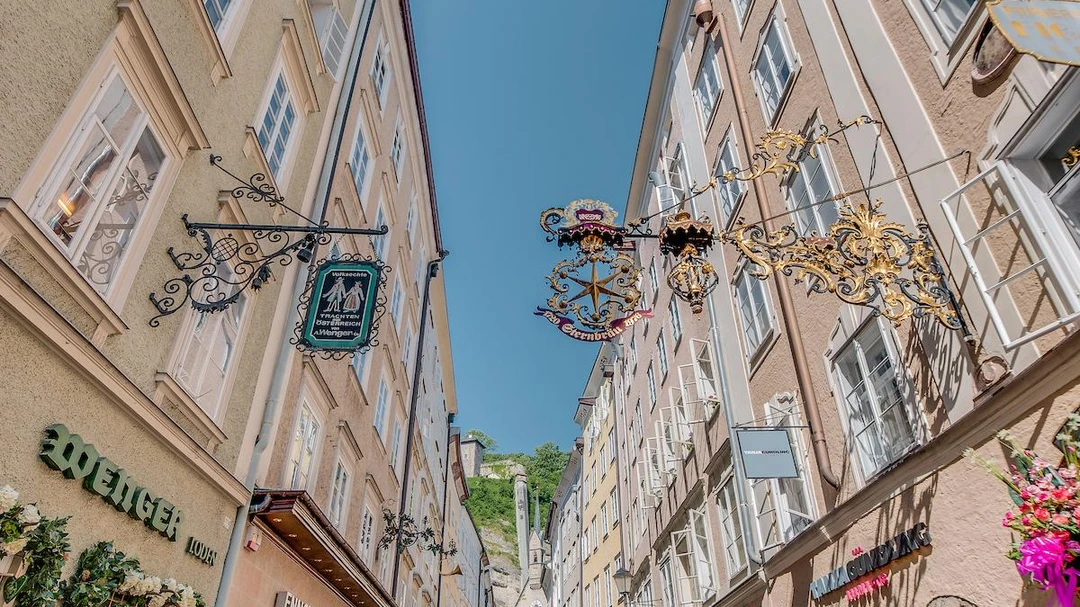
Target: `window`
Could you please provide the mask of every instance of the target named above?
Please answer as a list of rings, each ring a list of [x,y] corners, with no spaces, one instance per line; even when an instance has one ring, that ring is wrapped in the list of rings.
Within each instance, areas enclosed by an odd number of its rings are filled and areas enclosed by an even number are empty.
[[[415,193],[411,197],[406,224],[406,229],[408,240],[410,247],[414,244],[416,227],[417,201],[417,197]]]
[[[168,161],[168,156],[148,123],[148,115],[135,100],[120,75],[114,72],[107,79],[69,144],[69,152],[62,157],[44,191],[49,191],[38,203],[38,219],[82,275],[103,295],[108,294],[144,215],[156,199],[155,183]]]
[[[655,301],[659,293],[660,288],[660,284],[658,276],[657,261],[655,257],[651,261],[649,268],[649,275],[650,285],[652,289],[652,293],[653,301]]]
[[[659,365],[662,379],[666,377],[669,369],[666,347],[666,341],[663,332],[661,332],[657,339],[657,349]]]
[[[387,93],[392,76],[392,72],[389,62],[389,44],[381,40],[377,46],[370,73],[373,82],[375,86],[380,107],[385,107]]]
[[[604,538],[608,536],[610,529],[610,524],[606,502],[605,504],[601,504],[600,510],[601,524],[601,530]]]
[[[806,155],[798,162],[799,170],[793,171],[789,182],[788,193],[791,207],[795,212],[796,225],[803,236],[812,234],[827,235],[830,226],[838,220],[837,202],[827,202],[834,194],[830,179],[831,165],[828,149],[823,145],[819,144],[814,146],[815,153]]]
[[[404,146],[405,146],[403,129],[400,121],[395,129],[390,154],[395,171],[395,178],[399,184],[402,174],[404,154]]]
[[[413,342],[414,336],[411,322],[407,323],[402,342],[403,356],[403,361],[408,375],[414,363],[414,355],[413,350],[414,346]]]
[[[381,436],[385,434],[385,424],[387,413],[389,406],[390,392],[384,380],[380,379],[377,404],[373,422],[373,424]]]
[[[786,33],[786,27],[781,23],[782,15],[776,12],[773,16],[764,33],[755,63],[754,73],[767,124],[772,124],[775,120],[779,106],[793,75],[793,62],[791,57],[790,42]]]
[[[246,297],[242,296],[221,313],[191,312],[191,328],[181,345],[175,371],[175,379],[211,419],[217,420],[220,416],[229,372],[235,359],[246,306]]]
[[[672,297],[668,307],[673,335],[676,345],[681,339],[682,333],[681,320],[679,312],[678,301],[676,297]]]
[[[322,56],[328,72],[333,77],[337,79],[348,31],[348,27],[333,0],[312,0],[312,16],[320,43]]]
[[[636,369],[638,360],[636,349],[636,336],[632,335],[629,343],[628,352],[630,363],[633,368]]]
[[[582,558],[586,560],[591,553],[590,548],[590,533],[588,527],[582,531]]]
[[[609,501],[611,512],[612,527],[619,525],[620,520],[620,514],[618,504],[617,489],[613,489],[611,492]]]
[[[351,365],[358,380],[363,384],[363,378],[366,368],[366,364],[369,357],[367,353],[355,352],[351,360]]]
[[[231,0],[203,0],[203,4],[211,23],[215,30],[220,30],[222,23],[224,23],[227,12],[232,2]]]
[[[930,16],[938,32],[947,46],[951,46],[955,40],[958,32],[973,11],[976,4],[976,0],[922,0],[922,4]]]
[[[657,401],[656,394],[656,384],[652,366],[651,363],[647,370],[647,381],[649,392],[651,408],[655,406]]]
[[[354,143],[350,155],[349,167],[357,194],[362,204],[365,202],[364,197],[367,180],[371,162],[370,155],[362,127],[358,124]],[[376,226],[381,225],[381,223],[377,223]]]
[[[656,184],[658,192],[660,211],[662,215],[673,213],[688,193],[689,171],[686,162],[683,145],[680,141],[675,147],[671,157],[661,157],[661,165],[664,183]]]
[[[913,415],[905,401],[906,382],[887,337],[883,333],[881,325],[876,320],[870,322],[838,353],[833,364],[839,385],[841,406],[846,414],[849,432],[858,455],[864,477],[868,478],[909,450],[915,443]]]
[[[283,72],[279,71],[267,105],[264,111],[258,130],[258,140],[265,156],[270,170],[274,177],[280,179],[292,136],[296,119],[296,112],[292,96],[290,92]]]
[[[755,278],[744,268],[737,278],[735,287],[736,293],[736,298],[739,308],[743,334],[747,350],[747,358],[753,358],[771,331],[771,317],[766,297],[764,281]]]
[[[746,564],[745,557],[746,551],[738,503],[735,492],[734,479],[729,471],[717,494],[717,500],[719,508],[720,526],[726,561],[726,568],[729,580],[739,572],[743,570]]]
[[[704,508],[688,510],[688,522],[686,528],[671,532],[672,548],[676,569],[677,591],[681,604],[700,604],[714,591],[713,585],[712,556],[708,543],[707,530]]]
[[[745,22],[745,18],[747,14],[749,6],[751,0],[731,0],[736,17],[736,21],[740,24],[740,30]]]
[[[722,90],[722,83],[718,55],[721,51],[720,40],[716,39],[713,44],[706,46],[703,61],[695,85],[695,96],[698,102],[703,122],[707,126],[714,111]]]
[[[603,443],[600,448],[599,460],[602,464],[601,468],[601,478],[605,478],[607,471],[607,465],[602,465],[607,463],[607,443]]]
[[[366,561],[370,561],[371,555],[372,540],[374,533],[375,518],[370,508],[365,506],[361,522],[359,543],[362,558]]]
[[[660,565],[662,600],[663,607],[676,607],[675,596],[674,581],[672,571],[672,564],[669,557],[665,557]]]
[[[612,588],[611,565],[605,567],[603,575],[604,581],[604,601],[603,605],[608,606],[616,604],[612,600]]]
[[[389,241],[389,233],[386,234],[371,236],[371,242],[374,253],[380,259],[385,259],[387,246]],[[380,200],[376,216],[376,220],[373,227],[378,228],[386,224],[386,217],[383,208],[382,201]]]
[[[776,520],[782,541],[788,542],[814,521],[813,501],[810,492],[810,487],[805,466],[808,459],[803,453],[800,439],[796,433],[789,429],[790,440],[793,448],[798,475],[797,477],[771,480]],[[766,405],[767,418],[772,426],[779,428],[785,427],[790,428],[800,425],[797,408],[792,398],[786,395],[779,395]]]
[[[348,498],[349,478],[349,474],[340,460],[336,462],[332,483],[329,510],[329,517],[333,525],[340,527],[343,521]]]
[[[594,553],[598,548],[599,541],[601,536],[598,533],[598,526],[597,519],[595,516],[591,519],[590,528],[592,536],[596,541],[592,547]]]
[[[320,425],[306,400],[302,404],[290,449],[286,475],[288,488],[293,489],[308,489],[314,459],[318,444]]]
[[[608,464],[614,463],[616,458],[616,450],[614,432],[614,427],[609,429],[607,440],[607,443],[609,447],[608,452],[609,457]]]
[[[717,188],[720,206],[721,218],[721,225],[727,226],[737,206],[744,187],[742,182],[737,180],[724,181],[723,176],[729,172],[733,173],[739,169],[737,155],[735,150],[734,137],[730,127],[728,133],[719,147],[714,174],[719,180]]]
[[[392,439],[389,454],[390,465],[394,469],[395,473],[399,472],[398,467],[399,467],[401,446],[401,427],[397,419],[395,418],[393,426]]]
[[[395,280],[393,293],[392,295],[390,311],[396,328],[400,329],[401,312],[403,301],[403,290],[401,286],[400,280]]]

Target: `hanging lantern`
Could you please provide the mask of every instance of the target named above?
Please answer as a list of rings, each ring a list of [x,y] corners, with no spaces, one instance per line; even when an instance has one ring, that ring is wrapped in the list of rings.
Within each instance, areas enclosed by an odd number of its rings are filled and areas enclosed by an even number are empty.
[[[700,220],[696,220],[686,211],[681,211],[665,219],[659,235],[661,253],[674,255],[677,260],[667,277],[667,282],[678,297],[689,304],[694,315],[702,312],[705,297],[719,285],[719,276],[705,255],[716,239],[715,230],[710,220],[704,216]]]

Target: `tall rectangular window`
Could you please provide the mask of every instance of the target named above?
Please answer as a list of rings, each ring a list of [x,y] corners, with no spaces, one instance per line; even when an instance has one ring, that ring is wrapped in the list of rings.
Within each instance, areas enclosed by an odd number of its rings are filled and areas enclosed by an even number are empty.
[[[365,506],[361,521],[359,544],[361,555],[366,562],[370,562],[374,531],[375,519],[371,509]]]
[[[733,176],[739,168],[734,143],[734,138],[729,128],[729,132],[719,147],[714,174],[718,178],[719,182],[717,189],[719,199],[721,215],[721,225],[726,226],[735,210],[744,187],[742,182],[734,179],[725,181],[724,176],[729,173]]]
[[[720,72],[718,54],[721,50],[719,46],[719,38],[710,45],[706,45],[702,64],[696,80],[694,92],[697,99],[702,118],[703,124],[708,125],[715,108],[723,87]]]
[[[393,293],[392,294],[390,312],[396,328],[400,329],[401,314],[403,303],[403,291],[400,280],[395,280]]]
[[[331,495],[328,514],[333,525],[340,527],[343,522],[345,512],[348,498],[349,476],[348,472],[340,460],[335,466],[331,490]]]
[[[600,528],[604,538],[607,536],[610,530],[610,523],[607,509],[606,504],[602,504],[600,510],[601,526]]]
[[[747,357],[752,358],[757,352],[771,329],[771,319],[766,296],[764,282],[750,275],[748,271],[743,270],[736,282],[736,296],[741,318],[743,334],[747,349]]]
[[[235,359],[246,306],[246,299],[242,296],[224,311],[218,313],[192,312],[191,329],[187,334],[181,346],[174,378],[211,419],[217,420],[220,416],[227,379]]]
[[[389,457],[390,457],[390,463],[395,472],[398,472],[400,457],[402,432],[399,422],[395,418],[393,427],[392,438]]]
[[[682,334],[681,318],[679,313],[678,300],[676,297],[672,297],[669,302],[668,311],[669,309],[671,328],[672,326],[673,337],[676,343],[680,341]]]
[[[365,189],[371,162],[370,155],[362,127],[358,125],[355,140],[350,155],[349,167],[357,194],[362,204],[364,203]]]
[[[269,101],[262,117],[258,131],[258,140],[263,151],[272,174],[276,178],[280,178],[282,170],[292,137],[296,114],[294,103],[283,72],[279,72]]]
[[[395,130],[390,153],[391,158],[395,171],[395,178],[399,183],[402,175],[404,156],[404,149],[405,145],[402,125],[399,123]]]
[[[372,247],[377,258],[385,260],[389,241],[389,234],[371,236]],[[382,201],[380,200],[376,216],[376,220],[373,227],[377,228],[386,224],[386,217],[383,208]]]
[[[649,392],[651,407],[655,407],[657,401],[656,384],[652,365],[650,364],[647,370],[647,381]]]
[[[717,494],[717,499],[719,510],[721,534],[724,547],[726,567],[729,580],[745,568],[745,541],[735,491],[733,476],[729,476],[724,482]]]
[[[375,86],[380,107],[385,107],[387,93],[392,76],[392,72],[389,63],[389,44],[381,41],[376,48],[375,56],[373,60],[370,75]]]
[[[837,203],[828,201],[834,193],[830,183],[829,173],[831,164],[828,150],[823,144],[814,146],[814,154],[807,154],[798,162],[799,170],[792,172],[789,184],[789,194],[791,207],[795,212],[796,223],[801,235],[827,235],[830,226],[838,220]]]
[[[417,204],[417,197],[415,193],[411,197],[406,223],[406,232],[410,246],[414,245],[416,228]]]
[[[650,286],[652,289],[652,296],[654,302],[659,294],[660,287],[660,283],[658,275],[657,264],[656,258],[654,257],[649,265],[649,274]]]
[[[665,607],[676,607],[674,579],[672,568],[672,563],[669,557],[665,557],[660,566],[662,598],[662,605]]]
[[[612,490],[609,501],[611,510],[612,524],[614,526],[619,525],[620,517],[617,494],[617,488]]]
[[[946,45],[952,45],[960,29],[973,11],[977,0],[922,0],[923,4]]]
[[[740,24],[740,31],[749,7],[750,0],[731,0],[736,17],[736,21]]]
[[[775,119],[777,110],[790,82],[793,72],[793,64],[790,48],[790,40],[787,36],[786,29],[779,14],[774,14],[764,33],[754,68],[758,90],[764,110],[766,122],[771,125]]]
[[[320,424],[307,402],[303,402],[290,447],[286,476],[289,489],[307,489],[312,471],[313,463],[319,440]]]
[[[313,0],[311,9],[315,28],[318,33],[322,56],[328,73],[337,80],[341,59],[344,55],[344,49],[348,28],[334,0]]]
[[[864,476],[868,478],[905,453],[915,444],[914,419],[905,398],[902,371],[878,321],[869,322],[836,356],[834,368],[841,390],[839,397],[847,418],[848,425]]]
[[[114,72],[105,83],[69,145],[69,152],[62,157],[44,191],[49,193],[39,200],[37,216],[63,252],[96,290],[105,295],[112,285],[145,212],[156,200],[154,185],[169,159],[148,122],[148,115],[135,100],[121,76]]]
[[[665,378],[667,375],[669,370],[666,346],[666,342],[662,330],[657,339],[657,351],[661,378]]]
[[[376,408],[374,416],[373,424],[381,436],[386,434],[385,424],[390,402],[390,392],[384,380],[380,379]]]

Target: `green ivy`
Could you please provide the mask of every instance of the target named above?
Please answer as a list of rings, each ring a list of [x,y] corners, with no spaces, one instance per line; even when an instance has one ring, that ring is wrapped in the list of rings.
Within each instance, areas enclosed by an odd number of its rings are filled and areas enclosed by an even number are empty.
[[[124,580],[127,573],[139,570],[139,563],[137,559],[126,557],[124,553],[115,550],[111,542],[99,542],[83,551],[79,558],[72,578],[63,587],[64,607],[97,607],[105,605],[115,590]]]
[[[71,551],[66,528],[68,521],[66,517],[57,519],[42,518],[39,524],[30,533],[25,552],[26,571],[23,575],[9,580],[4,587],[4,596],[6,601],[13,601],[16,607],[51,607],[60,599],[60,579],[66,555]]]

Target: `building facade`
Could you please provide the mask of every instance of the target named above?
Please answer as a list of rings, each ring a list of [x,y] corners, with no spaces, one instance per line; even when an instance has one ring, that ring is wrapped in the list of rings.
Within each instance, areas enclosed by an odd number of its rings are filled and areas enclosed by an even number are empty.
[[[580,568],[582,558],[580,545],[581,535],[581,467],[584,444],[583,439],[578,439],[570,449],[568,460],[552,498],[544,540],[549,549],[549,556],[543,579],[544,591],[552,607],[579,606],[582,574]]]
[[[673,260],[647,239],[636,243],[650,318],[622,335],[613,357],[618,476],[625,495],[623,566],[630,575],[629,605],[832,605],[855,600],[916,605],[988,605],[1035,599],[1004,554],[1011,539],[1000,518],[1012,504],[998,480],[959,456],[967,446],[1004,467],[995,433],[1003,429],[1041,453],[1049,453],[1069,414],[1079,408],[1073,323],[1077,312],[1073,256],[1079,251],[1072,205],[1080,198],[1075,155],[1080,141],[1080,77],[1076,70],[1010,52],[997,41],[984,4],[969,1],[857,3],[834,0],[716,1],[667,3],[625,217],[627,222],[656,214],[652,228],[679,210],[708,217],[721,232],[740,220],[772,230],[791,223],[794,235],[827,236],[846,201],[856,206],[880,200],[879,212],[913,231],[923,222],[965,321],[963,330],[948,329],[930,317],[892,323],[866,306],[850,305],[776,273],[761,281],[736,248],[722,243],[708,253],[720,281],[698,316],[673,295],[665,280]],[[784,478],[746,479],[742,436],[761,429],[784,434],[795,466]],[[786,160],[799,168],[762,172],[753,179],[727,180],[762,159],[761,136],[778,129],[818,140]],[[839,129],[864,114],[877,122]]]
[[[3,40],[1,72],[13,91],[4,104],[6,152],[0,160],[1,357],[0,387],[17,402],[2,412],[11,454],[0,467],[0,485],[10,485],[48,517],[69,517],[70,574],[80,552],[104,540],[138,561],[147,574],[189,585],[209,604],[434,605],[447,582],[435,553],[420,546],[381,545],[387,526],[411,518],[449,547],[448,505],[461,496],[450,476],[451,420],[457,410],[444,287],[438,271],[443,252],[408,3],[340,0],[282,1],[212,0],[164,5],[127,0],[83,3],[76,8],[8,6],[9,20],[20,32]],[[312,221],[350,229],[389,228],[385,235],[340,234],[316,242],[309,259],[376,257],[392,269],[379,296],[385,300],[375,348],[342,361],[302,354],[291,344],[310,267],[302,254],[233,291],[218,284],[245,283],[237,252],[269,254],[279,241],[248,229],[187,230],[184,222],[294,226]],[[178,265],[209,261],[223,282],[189,295],[204,308],[227,296],[232,304],[209,314],[188,304]],[[467,545],[471,575],[483,576],[478,538]],[[471,519],[459,516],[452,533],[475,538]],[[49,36],[33,28],[48,23]]]

